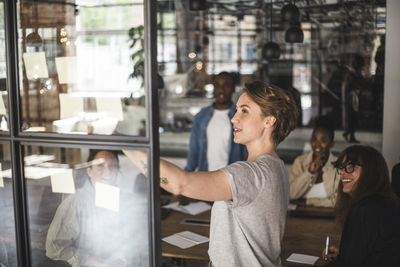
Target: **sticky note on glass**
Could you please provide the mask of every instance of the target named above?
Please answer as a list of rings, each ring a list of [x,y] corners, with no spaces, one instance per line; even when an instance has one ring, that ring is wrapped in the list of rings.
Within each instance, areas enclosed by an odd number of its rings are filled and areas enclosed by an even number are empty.
[[[111,117],[117,118],[120,121],[124,120],[123,119],[123,113],[121,100],[120,98],[112,97],[106,98],[100,97],[96,97],[96,102],[97,112],[102,113],[104,113]]]
[[[45,53],[43,52],[32,52],[28,53],[24,53],[23,55],[23,59],[25,66],[27,78],[30,79],[47,78],[49,77],[48,72],[48,70],[46,62]]]
[[[64,193],[71,194],[75,193],[75,188],[73,176],[73,170],[71,169],[65,169],[65,171],[51,175],[51,180],[52,192],[55,193]]]
[[[4,182],[2,172],[0,171],[0,187],[4,187]],[[0,169],[1,171],[1,162],[0,164]]]
[[[98,182],[96,182],[95,189],[95,204],[96,206],[111,210],[118,212],[119,211],[120,195],[120,188],[110,185]]]
[[[7,111],[5,107],[2,95],[0,93],[0,115],[7,115]]]
[[[83,98],[81,97],[72,97],[68,94],[59,94],[60,108],[60,119],[64,119],[74,117],[76,116],[84,110],[84,105]]]
[[[71,83],[76,83],[77,81],[77,75],[76,71],[77,67],[76,61],[76,57],[56,57],[55,59],[56,67],[58,75],[59,82],[60,84]]]

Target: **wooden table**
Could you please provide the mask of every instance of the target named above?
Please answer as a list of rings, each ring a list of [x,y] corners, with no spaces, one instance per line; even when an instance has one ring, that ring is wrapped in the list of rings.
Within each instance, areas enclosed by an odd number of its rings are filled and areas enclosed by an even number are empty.
[[[333,217],[325,216],[330,213],[333,216],[333,209],[327,208],[321,208],[302,206],[298,206],[297,210],[313,213],[314,216],[306,216],[305,214],[302,216],[294,216],[289,213],[287,217],[284,238],[283,237],[281,257],[283,266],[311,266],[309,265],[292,263],[285,260],[293,253],[298,253],[320,257],[314,266],[322,266],[327,263],[321,258],[322,250],[324,249],[327,235],[330,237],[330,244],[339,247],[340,237],[341,232]],[[321,213],[320,217],[316,217],[317,213]]]
[[[284,237],[282,244],[282,266],[310,266],[288,262],[285,260],[293,253],[300,253],[320,257],[325,244],[326,236],[329,235],[331,240],[330,244],[339,245],[340,235],[340,230],[336,227],[333,218],[307,217],[292,216],[288,213]],[[175,211],[171,211],[167,218],[162,221],[162,237],[166,237],[175,233],[187,230],[206,236],[209,236],[209,226],[184,225],[179,223],[185,218],[204,219],[210,219],[210,211],[194,216]],[[162,256],[185,259],[204,260],[209,260],[208,253],[209,242],[205,243],[186,249],[182,249],[162,241]],[[332,209],[308,207],[298,207],[299,210],[312,211],[332,212]],[[324,260],[320,259],[316,262],[315,266],[321,266],[325,264]]]
[[[180,224],[181,221],[186,218],[195,219],[205,219],[209,220],[211,215],[211,211],[204,212],[198,215],[194,216],[187,214],[182,213],[177,211],[171,210],[171,212],[162,222],[162,238],[166,237],[182,231],[191,231],[198,234],[209,237],[210,226],[202,226],[194,225]],[[209,244],[208,242],[185,249],[182,249],[176,246],[170,245],[169,243],[162,241],[162,256],[167,257],[198,260],[209,260],[208,254],[208,250]]]

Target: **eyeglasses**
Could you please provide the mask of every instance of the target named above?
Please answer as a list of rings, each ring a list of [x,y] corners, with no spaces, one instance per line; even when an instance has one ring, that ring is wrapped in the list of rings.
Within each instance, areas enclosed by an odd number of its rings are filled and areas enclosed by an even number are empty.
[[[342,170],[348,174],[350,174],[354,172],[356,166],[362,166],[359,164],[348,164],[344,166],[340,166],[336,167],[337,174],[341,175],[340,174]]]

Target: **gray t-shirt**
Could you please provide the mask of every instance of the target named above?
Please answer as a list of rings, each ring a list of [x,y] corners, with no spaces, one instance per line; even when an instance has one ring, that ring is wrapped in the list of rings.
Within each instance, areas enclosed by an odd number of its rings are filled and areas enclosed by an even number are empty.
[[[213,206],[211,217],[210,239],[209,256],[215,267],[231,267],[250,266],[254,267],[281,266],[280,254],[281,250],[281,241],[283,237],[289,196],[288,174],[283,161],[269,155],[261,155],[255,159],[248,161],[234,163],[222,169],[228,176],[232,192],[233,201],[216,201]]]

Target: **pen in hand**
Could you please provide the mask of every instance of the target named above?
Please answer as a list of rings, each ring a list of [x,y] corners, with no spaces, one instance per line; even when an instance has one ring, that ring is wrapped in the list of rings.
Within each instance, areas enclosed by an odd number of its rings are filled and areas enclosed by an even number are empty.
[[[325,255],[325,261],[327,261],[328,260],[327,255],[328,255],[329,241],[329,236],[327,236],[326,240]]]

